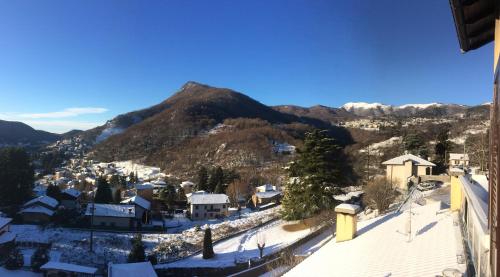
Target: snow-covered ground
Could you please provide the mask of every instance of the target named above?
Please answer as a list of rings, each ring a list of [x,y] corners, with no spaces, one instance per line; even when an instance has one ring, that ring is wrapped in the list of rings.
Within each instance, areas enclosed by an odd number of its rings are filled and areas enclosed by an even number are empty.
[[[3,267],[0,267],[0,276],[5,277],[41,277],[44,275],[41,273],[36,273],[31,271],[21,270],[8,270]]]
[[[90,254],[89,249],[90,230],[77,230],[65,228],[42,228],[36,225],[12,225],[11,230],[16,236],[16,241],[52,243],[51,256],[53,260],[90,266],[103,266],[108,260],[117,263],[125,262],[131,246],[130,241],[134,233],[94,232],[94,251]],[[264,222],[271,220],[277,216],[279,207],[268,210],[243,214],[240,220],[237,216],[229,218],[224,221],[186,221],[190,223],[182,227],[181,232],[174,234],[170,233],[162,234],[142,234],[147,253],[154,251],[158,254],[160,262],[164,262],[184,257],[200,249],[204,231],[193,226],[197,225],[202,226],[208,224],[212,230],[214,240],[219,239],[243,230],[249,229]],[[29,262],[29,255],[25,255],[26,262]],[[27,248],[25,251],[35,251]]]
[[[235,261],[245,262],[251,259],[259,258],[259,252],[257,242],[259,240],[265,241],[264,255],[268,255],[278,251],[285,246],[289,245],[299,239],[304,237],[310,233],[311,229],[308,228],[296,231],[286,231],[283,227],[291,223],[279,220],[256,229],[251,230],[240,235],[217,243],[214,246],[215,257],[211,259],[203,259],[201,253],[191,257],[171,263],[160,265],[156,268],[203,267],[225,267],[235,265]]]

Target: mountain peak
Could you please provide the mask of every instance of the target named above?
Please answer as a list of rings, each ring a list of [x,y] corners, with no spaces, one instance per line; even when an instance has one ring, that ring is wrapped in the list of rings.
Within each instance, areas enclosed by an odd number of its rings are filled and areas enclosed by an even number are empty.
[[[181,88],[181,90],[186,90],[199,87],[206,88],[210,87],[211,86],[194,81],[187,81]]]

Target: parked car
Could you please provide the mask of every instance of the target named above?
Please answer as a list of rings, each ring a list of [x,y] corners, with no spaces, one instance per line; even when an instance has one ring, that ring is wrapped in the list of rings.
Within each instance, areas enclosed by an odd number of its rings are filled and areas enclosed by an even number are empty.
[[[425,182],[421,183],[417,185],[417,189],[420,191],[425,191],[434,189],[436,187],[436,183],[432,182]]]

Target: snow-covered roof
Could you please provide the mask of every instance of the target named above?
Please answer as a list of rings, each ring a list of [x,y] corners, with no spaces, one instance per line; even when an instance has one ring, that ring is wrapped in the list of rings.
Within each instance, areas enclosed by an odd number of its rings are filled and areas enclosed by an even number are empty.
[[[185,194],[188,199],[190,199],[191,196],[195,194],[209,194],[205,191],[202,190],[198,191],[190,193]]]
[[[335,194],[334,199],[340,201],[344,202],[349,200],[353,198],[354,197],[358,197],[364,193],[363,191],[354,191],[350,192],[346,193],[348,194],[336,195]]]
[[[266,191],[274,191],[276,187],[271,184],[264,184],[264,185],[256,187],[256,190],[259,191],[263,192]]]
[[[469,158],[468,154],[458,153],[450,153],[449,155],[449,159],[452,160],[469,160]]]
[[[36,203],[42,203],[53,208],[56,208],[58,204],[58,201],[55,199],[51,197],[45,195],[33,199],[25,203],[23,206],[26,207]]]
[[[4,232],[4,233],[0,235],[0,244],[2,244],[13,241],[16,237],[16,235],[12,232]]]
[[[33,205],[21,210],[19,213],[42,213],[47,215],[52,216],[55,212],[52,210],[40,205]]]
[[[40,269],[45,270],[49,270],[51,269],[64,271],[71,272],[87,274],[94,274],[97,272],[97,268],[89,267],[66,263],[56,262],[49,261],[49,262],[41,266]]]
[[[151,263],[149,262],[142,262],[140,263],[114,264],[110,264],[108,268],[108,277],[134,277],[138,276],[145,277],[158,277]]]
[[[2,217],[0,217],[0,229],[4,227],[12,221],[12,218]]]
[[[256,192],[255,195],[259,198],[265,199],[267,198],[271,198],[281,194],[281,192],[279,191],[267,191],[263,192]]]
[[[75,198],[78,198],[81,194],[81,192],[80,191],[73,188],[68,188],[70,189],[66,189],[62,191],[62,192],[71,196]]]
[[[145,199],[140,196],[137,195],[130,198],[121,201],[122,204],[135,204],[147,210],[150,210],[151,206],[151,204],[149,201]]]
[[[465,176],[460,176],[459,179],[460,180],[465,193],[467,195],[469,204],[468,207],[472,207],[472,210],[474,210],[484,230],[487,228],[488,212],[488,207],[489,195],[488,190],[485,189],[483,185],[476,180],[480,179],[479,177],[473,178],[469,175]]]
[[[318,276],[441,276],[444,269],[454,268],[464,272],[466,268],[465,264],[459,264],[459,257],[464,254],[459,226],[454,225],[454,215],[449,211],[441,209],[441,202],[435,202],[424,206],[413,205],[412,209],[411,226],[409,222],[409,211],[398,213],[392,213],[369,220],[358,222],[357,227],[358,236],[351,240],[338,243],[333,239],[288,272],[285,276],[308,276],[312,271]],[[411,227],[411,240],[407,232]]]
[[[142,184],[138,184],[134,187],[138,190],[153,189],[154,185],[153,187],[153,184],[149,183],[144,183]]]
[[[126,205],[104,204],[94,204],[95,205],[94,216],[111,217],[123,217],[130,218],[135,217],[135,205]],[[85,215],[89,216],[93,214],[91,209],[93,205],[93,204],[89,204],[87,207]]]
[[[179,185],[183,188],[188,187],[192,187],[196,185],[192,182],[190,181],[185,181],[183,182]]]
[[[190,200],[191,204],[218,204],[229,203],[229,197],[225,194],[192,194]]]
[[[419,157],[412,154],[406,154],[389,160],[382,163],[384,165],[402,165],[407,161],[413,161],[415,164],[425,166],[436,166],[435,164]]]

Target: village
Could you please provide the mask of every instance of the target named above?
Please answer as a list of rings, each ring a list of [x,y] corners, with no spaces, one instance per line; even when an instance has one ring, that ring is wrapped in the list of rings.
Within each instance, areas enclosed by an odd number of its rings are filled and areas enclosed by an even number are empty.
[[[198,180],[186,180],[179,183],[170,183],[169,178],[160,168],[142,165],[129,161],[106,163],[94,162],[83,157],[70,159],[65,165],[54,170],[54,174],[40,175],[33,187],[33,198],[22,205],[13,218],[2,217],[0,252],[9,254],[13,247],[18,249],[23,261],[21,272],[25,273],[34,266],[37,251],[43,251],[47,257],[46,263],[38,265],[38,270],[50,274],[75,274],[79,276],[117,276],[121,270],[136,270],[140,272],[158,272],[162,274],[189,275],[211,267],[214,275],[250,268],[261,270],[272,258],[286,250],[295,254],[295,262],[284,267],[293,273],[297,258],[310,255],[335,237],[337,241],[354,239],[356,232],[352,227],[377,218],[406,205],[413,206],[412,197],[418,193],[430,199],[436,194],[442,204],[449,208],[453,187],[453,176],[470,176],[471,180],[487,189],[485,173],[469,167],[469,158],[467,154],[449,154],[447,174],[433,175],[433,169],[436,165],[425,159],[408,153],[383,162],[379,166],[385,170],[385,178],[399,194],[386,204],[385,210],[369,205],[362,199],[364,192],[361,187],[352,186],[344,189],[344,194],[335,196],[337,203],[336,214],[321,224],[284,221],[280,216],[281,202],[286,188],[279,184],[266,184],[255,187],[252,194],[230,197],[223,193],[199,190]],[[200,252],[204,242],[204,232],[210,229],[216,255],[214,259],[204,259]],[[130,263],[130,251],[138,234],[144,249],[144,258],[138,263]],[[67,154],[81,149],[64,147]],[[102,201],[104,188],[109,199]],[[80,156],[74,153],[71,157]]]

